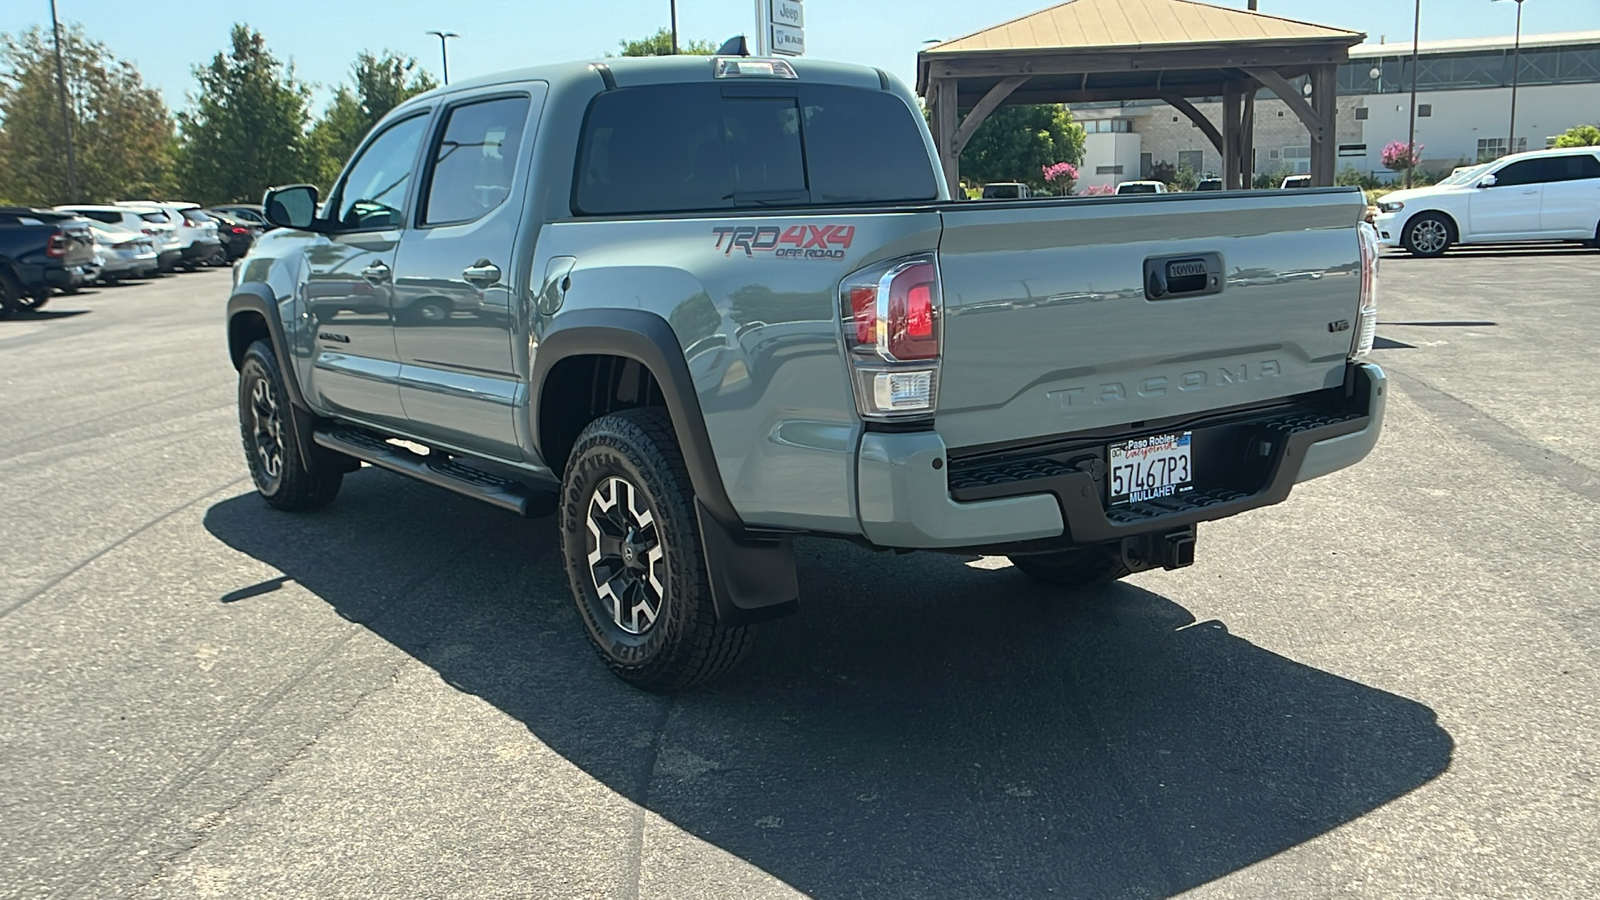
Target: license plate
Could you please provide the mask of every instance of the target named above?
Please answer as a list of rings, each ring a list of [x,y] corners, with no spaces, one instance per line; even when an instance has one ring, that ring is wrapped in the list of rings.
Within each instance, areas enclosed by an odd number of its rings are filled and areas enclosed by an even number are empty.
[[[1175,495],[1192,489],[1194,474],[1191,452],[1191,431],[1161,434],[1113,444],[1108,447],[1109,505],[1128,504]]]

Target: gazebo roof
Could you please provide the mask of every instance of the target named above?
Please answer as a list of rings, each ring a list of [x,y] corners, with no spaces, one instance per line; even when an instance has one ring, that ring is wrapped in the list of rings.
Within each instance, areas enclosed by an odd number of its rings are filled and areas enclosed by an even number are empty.
[[[1301,42],[1337,42],[1349,45],[1358,43],[1366,37],[1362,33],[1312,24],[1244,10],[1226,8],[1188,0],[1068,0],[1059,5],[925,49],[927,56],[971,52],[992,53],[1009,51],[1030,52],[1051,49],[1091,50],[1172,49],[1183,46],[1216,46],[1221,44]]]

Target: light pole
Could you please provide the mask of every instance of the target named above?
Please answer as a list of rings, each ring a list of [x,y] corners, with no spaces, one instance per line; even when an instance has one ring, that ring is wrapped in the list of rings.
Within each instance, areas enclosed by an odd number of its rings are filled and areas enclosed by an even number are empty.
[[[425,33],[436,36],[440,39],[441,47],[442,67],[443,81],[444,85],[449,85],[448,66],[447,39],[461,36],[458,33],[448,32],[434,30]]]
[[[1516,100],[1520,70],[1520,33],[1521,17],[1523,0],[1514,0],[1517,6],[1516,29],[1514,44],[1514,48],[1510,112],[1510,122],[1506,154],[1516,153],[1515,128],[1515,120]]]
[[[1405,171],[1405,186],[1408,190],[1412,185],[1413,173],[1417,163],[1415,133],[1416,129],[1417,103],[1416,99],[1419,70],[1420,0],[1416,0],[1414,15],[1414,26],[1411,81],[1409,134],[1407,147],[1408,165]]]
[[[61,51],[60,32],[55,0],[50,0],[54,45],[54,54],[58,85],[58,95],[65,136],[65,151],[67,167],[69,201],[76,203],[79,199],[72,122],[70,113]]]
[[[679,55],[678,32],[676,13],[676,0],[670,0],[671,34],[671,49],[672,55]]]

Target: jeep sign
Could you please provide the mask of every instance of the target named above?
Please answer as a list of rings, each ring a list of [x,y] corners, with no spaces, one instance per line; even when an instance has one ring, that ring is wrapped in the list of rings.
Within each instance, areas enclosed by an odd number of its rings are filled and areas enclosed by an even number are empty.
[[[793,56],[804,55],[804,19],[802,3],[797,0],[770,0],[771,46],[772,53]]]

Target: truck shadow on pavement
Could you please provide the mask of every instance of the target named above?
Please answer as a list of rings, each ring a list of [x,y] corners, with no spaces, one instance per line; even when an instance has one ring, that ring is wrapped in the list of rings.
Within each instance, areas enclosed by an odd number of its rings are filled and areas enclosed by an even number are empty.
[[[386,473],[364,468],[326,512],[296,517],[271,511],[253,493],[223,501],[207,511],[205,527],[223,543],[264,562],[470,693],[526,724],[531,734],[616,792],[807,894],[819,897],[1170,896],[1229,874],[1329,831],[1427,783],[1449,766],[1454,743],[1425,705],[1294,662],[1236,637],[1219,621],[1198,622],[1178,603],[1128,584],[1067,598],[1039,588],[1013,569],[982,570],[955,556],[877,554],[834,541],[801,543],[802,612],[765,627],[747,664],[717,685],[672,699],[643,694],[615,682],[592,655],[570,602],[552,519],[524,521]],[[218,598],[244,604],[274,602],[272,588],[218,583]]]

